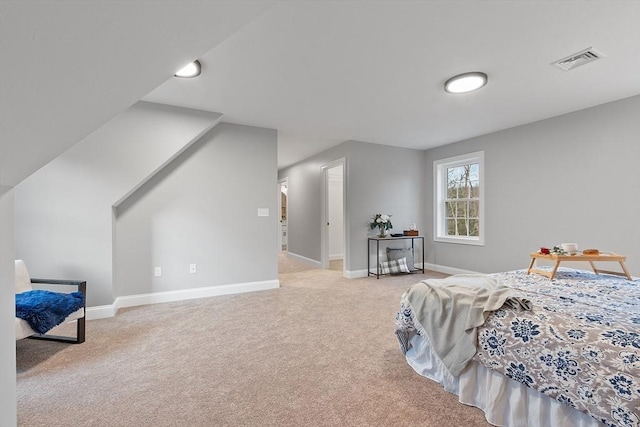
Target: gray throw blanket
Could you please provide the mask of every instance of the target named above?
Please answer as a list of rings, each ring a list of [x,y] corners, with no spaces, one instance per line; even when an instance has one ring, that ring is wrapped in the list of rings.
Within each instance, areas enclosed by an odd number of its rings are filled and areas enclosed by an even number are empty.
[[[415,316],[414,320],[426,333],[434,351],[453,375],[458,376],[475,354],[477,342],[477,328],[484,323],[489,312],[497,310],[506,304],[511,308],[528,310],[532,308],[530,301],[516,296],[514,290],[498,282],[495,278],[485,275],[468,274],[451,276],[445,279],[427,279],[411,287],[403,297],[409,304]]]

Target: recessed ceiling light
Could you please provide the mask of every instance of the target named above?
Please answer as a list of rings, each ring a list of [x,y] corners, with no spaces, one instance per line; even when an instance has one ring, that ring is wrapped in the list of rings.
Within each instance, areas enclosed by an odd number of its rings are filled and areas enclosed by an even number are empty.
[[[468,72],[453,77],[447,80],[444,85],[445,92],[456,94],[459,93],[465,93],[477,90],[485,86],[488,80],[487,74],[480,72]]]
[[[195,61],[187,65],[178,71],[174,76],[178,77],[189,78],[197,77],[201,72],[201,65],[199,61],[195,59]]]

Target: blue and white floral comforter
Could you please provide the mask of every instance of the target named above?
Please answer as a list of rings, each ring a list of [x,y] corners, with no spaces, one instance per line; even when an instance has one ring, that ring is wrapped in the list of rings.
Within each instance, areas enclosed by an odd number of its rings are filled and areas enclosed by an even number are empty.
[[[609,426],[640,426],[640,280],[631,281],[613,276],[560,268],[554,280],[536,274],[526,275],[526,270],[491,274],[516,289],[534,305],[532,311],[516,311],[504,308],[491,313],[484,324],[478,331],[478,347],[475,359],[486,366],[591,416]],[[398,328],[414,328],[410,307],[403,306],[396,323]]]

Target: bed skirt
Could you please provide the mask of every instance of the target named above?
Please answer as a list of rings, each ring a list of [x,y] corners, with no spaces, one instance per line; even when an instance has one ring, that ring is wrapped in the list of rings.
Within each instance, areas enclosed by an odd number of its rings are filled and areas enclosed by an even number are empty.
[[[473,359],[458,377],[453,377],[437,356],[432,352],[426,338],[415,334],[410,340],[410,347],[406,355],[407,362],[419,374],[442,384],[445,390],[458,396],[461,403],[479,408],[483,411],[488,422],[496,426],[513,427],[537,427],[541,426],[556,427],[601,427],[605,425],[592,417],[557,401],[537,391],[488,368]]]

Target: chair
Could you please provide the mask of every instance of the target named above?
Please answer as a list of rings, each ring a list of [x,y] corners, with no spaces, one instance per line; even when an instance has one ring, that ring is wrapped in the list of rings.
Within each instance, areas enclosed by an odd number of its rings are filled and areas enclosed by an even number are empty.
[[[40,334],[33,330],[27,321],[16,317],[15,322],[16,340],[27,338],[39,339],[57,341],[79,344],[85,342],[86,298],[86,281],[80,281],[49,279],[40,279],[30,278],[26,265],[23,260],[15,260],[15,294],[33,290],[32,284],[45,285],[56,285],[76,286],[78,291],[84,295],[85,299],[85,303],[82,308],[70,314],[62,323],[76,321],[76,336],[64,336],[45,334]]]

